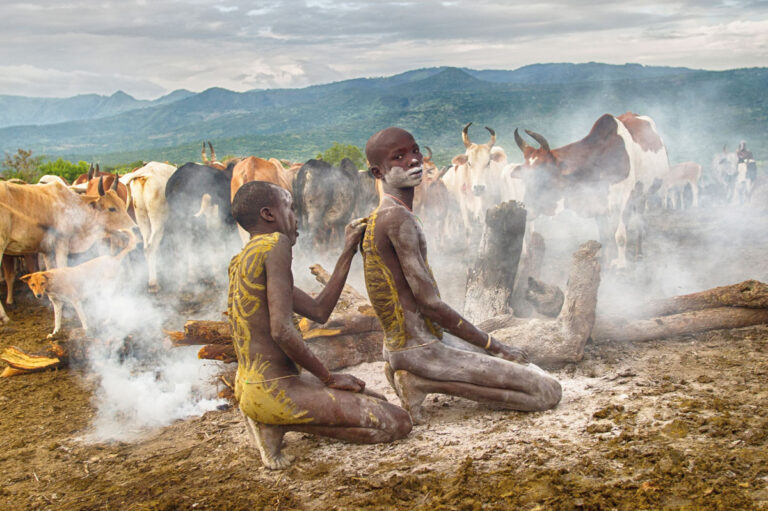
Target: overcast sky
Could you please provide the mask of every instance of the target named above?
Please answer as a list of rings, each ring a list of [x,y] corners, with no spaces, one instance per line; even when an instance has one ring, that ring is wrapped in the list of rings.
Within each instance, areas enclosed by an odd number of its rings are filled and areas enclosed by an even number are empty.
[[[158,0],[107,1],[79,0],[0,0],[0,94],[64,97],[84,93],[110,94],[120,89],[138,98],[153,98],[182,87],[196,92],[215,86],[241,91],[257,88],[296,87],[358,77],[389,75],[416,68],[446,65],[484,69],[512,69],[538,62],[597,62],[684,66],[714,70],[768,65],[768,0],[693,0],[648,2],[607,0],[526,2],[493,0],[456,1],[318,0],[260,0],[256,1]]]

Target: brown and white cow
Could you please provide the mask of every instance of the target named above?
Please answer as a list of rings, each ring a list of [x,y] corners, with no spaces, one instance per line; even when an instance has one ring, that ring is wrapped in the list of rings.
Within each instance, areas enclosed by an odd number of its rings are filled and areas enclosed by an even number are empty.
[[[291,177],[286,171],[280,162],[274,158],[267,160],[253,156],[240,160],[234,167],[231,180],[231,191],[230,200],[234,199],[235,194],[243,184],[252,181],[263,181],[271,183],[281,187],[292,193],[292,188]],[[248,238],[247,232],[238,226],[239,233],[243,243],[247,242]]]
[[[122,179],[129,189],[129,200],[142,236],[145,256],[148,267],[148,289],[151,294],[160,291],[157,279],[157,253],[163,238],[168,212],[168,207],[165,195],[166,184],[171,176],[176,170],[175,166],[159,162],[150,162],[137,170],[125,175]]]
[[[131,229],[136,226],[126,212],[126,205],[113,190],[101,188],[102,194],[95,197],[75,194],[58,182],[33,186],[0,183],[0,254],[19,255],[42,253],[48,268],[67,266],[68,254],[85,252],[97,241],[120,230]],[[0,322],[4,323],[10,321],[4,309],[0,306]]]
[[[502,171],[507,162],[506,154],[502,148],[494,146],[496,139],[496,134],[491,128],[486,127],[490,135],[490,141],[484,144],[472,143],[468,134],[468,130],[472,123],[470,121],[462,130],[462,140],[466,149],[465,153],[454,157],[452,161],[453,167],[446,174],[443,179],[447,188],[456,199],[459,205],[464,226],[467,233],[471,232],[478,224],[487,209],[492,206],[501,202],[501,190],[499,185],[501,181]]]
[[[581,140],[556,149],[550,149],[548,142],[541,134],[526,130],[527,134],[539,143],[539,148],[531,147],[515,129],[515,139],[524,156],[524,162],[515,173],[525,181],[526,206],[531,219],[541,215],[554,215],[561,205],[582,215],[596,218],[601,228],[601,237],[605,238],[613,233],[617,249],[616,257],[610,263],[619,269],[627,266],[626,254],[627,234],[625,215],[631,212],[630,199],[644,195],[657,180],[662,180],[662,197],[666,195],[662,179],[669,171],[667,151],[652,119],[629,112],[617,117],[606,113],[596,121],[588,135]]]
[[[666,190],[666,196],[663,198],[665,206],[669,205],[673,209],[678,208],[678,195],[679,197],[679,208],[683,210],[684,204],[683,196],[686,185],[690,185],[692,192],[692,207],[698,207],[699,185],[702,173],[702,168],[700,164],[690,161],[671,166],[667,175],[663,177],[664,183]]]

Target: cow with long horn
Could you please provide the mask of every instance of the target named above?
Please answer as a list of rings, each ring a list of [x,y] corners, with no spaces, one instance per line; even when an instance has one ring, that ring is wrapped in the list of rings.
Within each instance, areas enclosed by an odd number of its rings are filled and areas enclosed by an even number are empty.
[[[607,253],[614,245],[616,249],[612,265],[621,268],[626,267],[627,218],[631,212],[643,213],[644,195],[655,182],[661,182],[661,195],[666,196],[664,180],[669,171],[667,151],[651,118],[628,112],[618,117],[606,114],[596,121],[588,135],[581,140],[556,149],[551,149],[545,137],[536,132],[525,130],[528,135],[540,145],[536,148],[526,142],[515,129],[515,141],[523,154],[524,162],[513,173],[525,182],[526,205],[531,220],[541,215],[555,215],[561,206],[597,220],[600,230],[600,236]],[[610,236],[615,239],[615,245],[607,242]]]
[[[507,162],[507,158],[503,149],[496,145],[496,132],[488,126],[484,127],[490,134],[490,140],[484,144],[475,143],[471,141],[468,131],[473,122],[469,122],[462,128],[462,140],[466,149],[464,154],[454,157],[452,161],[453,171],[449,170],[443,179],[448,189],[455,198],[459,204],[466,233],[473,231],[488,208],[502,201],[501,184],[502,172]]]

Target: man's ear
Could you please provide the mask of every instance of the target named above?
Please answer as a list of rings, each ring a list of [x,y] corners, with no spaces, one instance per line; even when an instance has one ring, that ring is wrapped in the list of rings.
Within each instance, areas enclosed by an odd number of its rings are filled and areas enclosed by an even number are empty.
[[[269,222],[273,222],[275,221],[275,217],[269,206],[266,206],[261,208],[260,213],[260,217],[266,221]]]
[[[374,177],[375,178],[379,179],[383,179],[383,175],[380,168],[377,166],[373,166],[369,167],[369,170]]]

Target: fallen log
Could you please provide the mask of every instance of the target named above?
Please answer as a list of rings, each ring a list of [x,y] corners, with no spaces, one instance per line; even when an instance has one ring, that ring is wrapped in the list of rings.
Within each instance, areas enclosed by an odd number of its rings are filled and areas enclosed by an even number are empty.
[[[614,318],[608,319],[600,319],[595,323],[591,338],[597,340],[630,341],[643,341],[661,339],[712,330],[739,328],[768,323],[768,309],[757,309],[742,307],[717,307],[640,320],[630,320]]]
[[[513,288],[521,255],[526,225],[526,210],[519,202],[509,201],[487,210],[485,217],[485,227],[474,265],[468,270],[464,308],[464,315],[476,322],[498,315],[509,313]]]
[[[62,367],[67,365],[69,361],[69,352],[63,345],[56,343],[51,343],[44,352],[33,354],[28,353],[14,346],[7,347],[0,355],[0,359],[9,365],[3,372],[0,377],[7,377],[22,374],[42,371]]]
[[[699,292],[650,302],[648,306],[643,308],[643,317],[666,316],[685,312],[724,307],[740,307],[754,309],[768,309],[768,285],[755,280],[748,280],[736,284],[718,287]]]
[[[383,332],[369,332],[364,334],[321,336],[307,340],[307,344],[312,352],[318,357],[329,370],[335,370],[362,363],[382,360],[382,354]],[[217,344],[204,346],[198,353],[198,358],[217,360],[225,362],[236,362],[237,360],[233,344],[231,342],[225,345]]]
[[[198,358],[201,359],[216,360],[228,363],[237,362],[236,353],[235,355],[234,347],[231,342],[227,344],[209,344],[202,347],[198,352]]]
[[[171,331],[164,331],[174,346],[183,346],[205,344],[227,344],[232,342],[230,324],[226,321],[196,320],[190,320],[184,323],[183,332]]]

